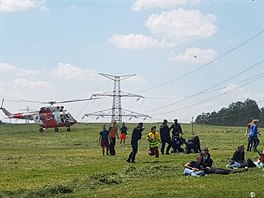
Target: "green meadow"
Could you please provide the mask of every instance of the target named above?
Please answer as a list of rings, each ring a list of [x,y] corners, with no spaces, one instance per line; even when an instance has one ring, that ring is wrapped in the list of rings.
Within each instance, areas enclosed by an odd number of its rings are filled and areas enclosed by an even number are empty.
[[[98,142],[98,134],[101,129],[101,124],[90,124],[78,123],[72,127],[72,131],[68,132],[64,128],[60,128],[59,132],[54,132],[51,128],[42,133],[38,133],[38,126],[34,124],[0,124],[0,197],[73,197],[125,197],[141,198],[148,197],[154,198],[167,197],[181,197],[196,198],[217,197],[222,198],[233,197],[264,197],[263,183],[264,179],[264,169],[252,168],[243,173],[227,175],[210,175],[203,177],[191,177],[183,176],[183,164],[195,159],[196,154],[181,154],[161,155],[159,163],[155,162],[154,156],[148,156],[148,143],[145,137],[153,124],[159,127],[160,123],[150,124],[145,124],[145,129],[142,140],[139,141],[139,151],[134,165],[125,161],[131,150],[130,141],[131,131],[137,124],[128,124],[129,132],[126,144],[122,147],[117,139],[116,156],[102,156],[101,149]],[[226,127],[199,125],[194,125],[193,132],[200,137],[202,147],[208,146],[214,162],[214,167],[224,168],[239,144],[247,145],[247,140],[244,136],[246,127]],[[192,137],[192,125],[182,124],[185,139]],[[259,155],[255,152],[246,152],[246,157],[256,161]],[[263,149],[264,135],[263,128],[261,132],[259,149]]]

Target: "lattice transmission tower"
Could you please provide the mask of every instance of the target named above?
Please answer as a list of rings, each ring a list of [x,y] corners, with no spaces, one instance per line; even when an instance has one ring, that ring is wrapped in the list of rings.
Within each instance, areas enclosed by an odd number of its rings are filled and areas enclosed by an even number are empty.
[[[152,118],[148,115],[147,115],[139,113],[124,109],[122,109],[121,102],[121,98],[124,97],[136,97],[139,99],[144,97],[140,95],[124,92],[121,91],[121,81],[136,75],[134,74],[117,76],[108,74],[98,73],[102,76],[114,81],[114,88],[113,92],[108,93],[94,94],[93,93],[92,97],[108,96],[113,98],[112,109],[107,109],[91,113],[84,114],[83,118],[86,117],[93,116],[97,116],[97,118],[102,117],[111,117],[111,122],[115,121],[121,123],[122,121],[122,117],[129,117],[129,119],[143,117],[144,119],[148,118]]]

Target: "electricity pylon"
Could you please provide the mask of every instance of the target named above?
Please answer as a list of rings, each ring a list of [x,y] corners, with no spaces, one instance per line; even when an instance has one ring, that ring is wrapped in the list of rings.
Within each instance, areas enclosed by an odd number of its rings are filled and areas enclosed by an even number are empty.
[[[83,118],[86,116],[97,116],[97,118],[102,117],[111,117],[111,122],[115,121],[121,123],[122,121],[122,117],[128,117],[133,118],[144,117],[144,119],[148,118],[152,118],[148,115],[147,115],[139,113],[124,109],[122,109],[121,104],[121,98],[124,97],[137,97],[139,101],[140,98],[144,98],[143,96],[125,92],[122,92],[120,82],[135,75],[136,74],[116,76],[108,74],[98,73],[101,75],[109,79],[114,81],[114,88],[113,92],[109,93],[95,94],[92,95],[92,97],[105,96],[111,97],[113,98],[112,109],[108,109],[86,114],[84,114]],[[107,113],[110,111],[111,110],[111,113]]]

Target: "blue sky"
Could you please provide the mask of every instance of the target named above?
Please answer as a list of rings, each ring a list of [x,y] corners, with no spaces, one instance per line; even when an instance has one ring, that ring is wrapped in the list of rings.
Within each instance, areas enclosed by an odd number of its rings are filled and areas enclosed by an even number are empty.
[[[67,1],[37,0],[0,0],[1,23],[0,62],[1,69],[0,84],[0,97],[6,100],[4,106],[11,111],[15,112],[28,106],[36,110],[41,106],[35,103],[13,102],[13,100],[57,101],[91,97],[95,93],[101,93],[113,91],[113,82],[99,75],[98,73],[117,75],[135,74],[137,75],[121,82],[122,91],[143,95],[145,99],[129,98],[122,98],[122,107],[132,111],[148,114],[152,117],[148,122],[161,121],[166,118],[170,121],[177,117],[180,122],[190,122],[192,118],[204,112],[217,111],[235,101],[244,101],[248,98],[258,101],[259,107],[264,107],[264,65],[263,61],[264,57],[264,0],[236,0],[230,1],[214,0],[210,1],[196,0],[96,0]],[[112,98],[106,97],[96,101],[65,104],[66,108],[80,121],[91,122],[96,120],[92,117],[82,119],[83,114],[111,108],[112,104]],[[109,121],[110,119],[101,118],[96,121]],[[136,122],[141,119],[132,119],[131,122]],[[0,119],[4,119],[4,115],[0,113]]]

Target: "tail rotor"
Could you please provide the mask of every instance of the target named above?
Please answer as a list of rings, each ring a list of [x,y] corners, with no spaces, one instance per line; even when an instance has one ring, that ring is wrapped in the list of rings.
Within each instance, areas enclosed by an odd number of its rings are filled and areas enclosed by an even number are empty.
[[[4,97],[2,100],[0,109],[3,109]]]

